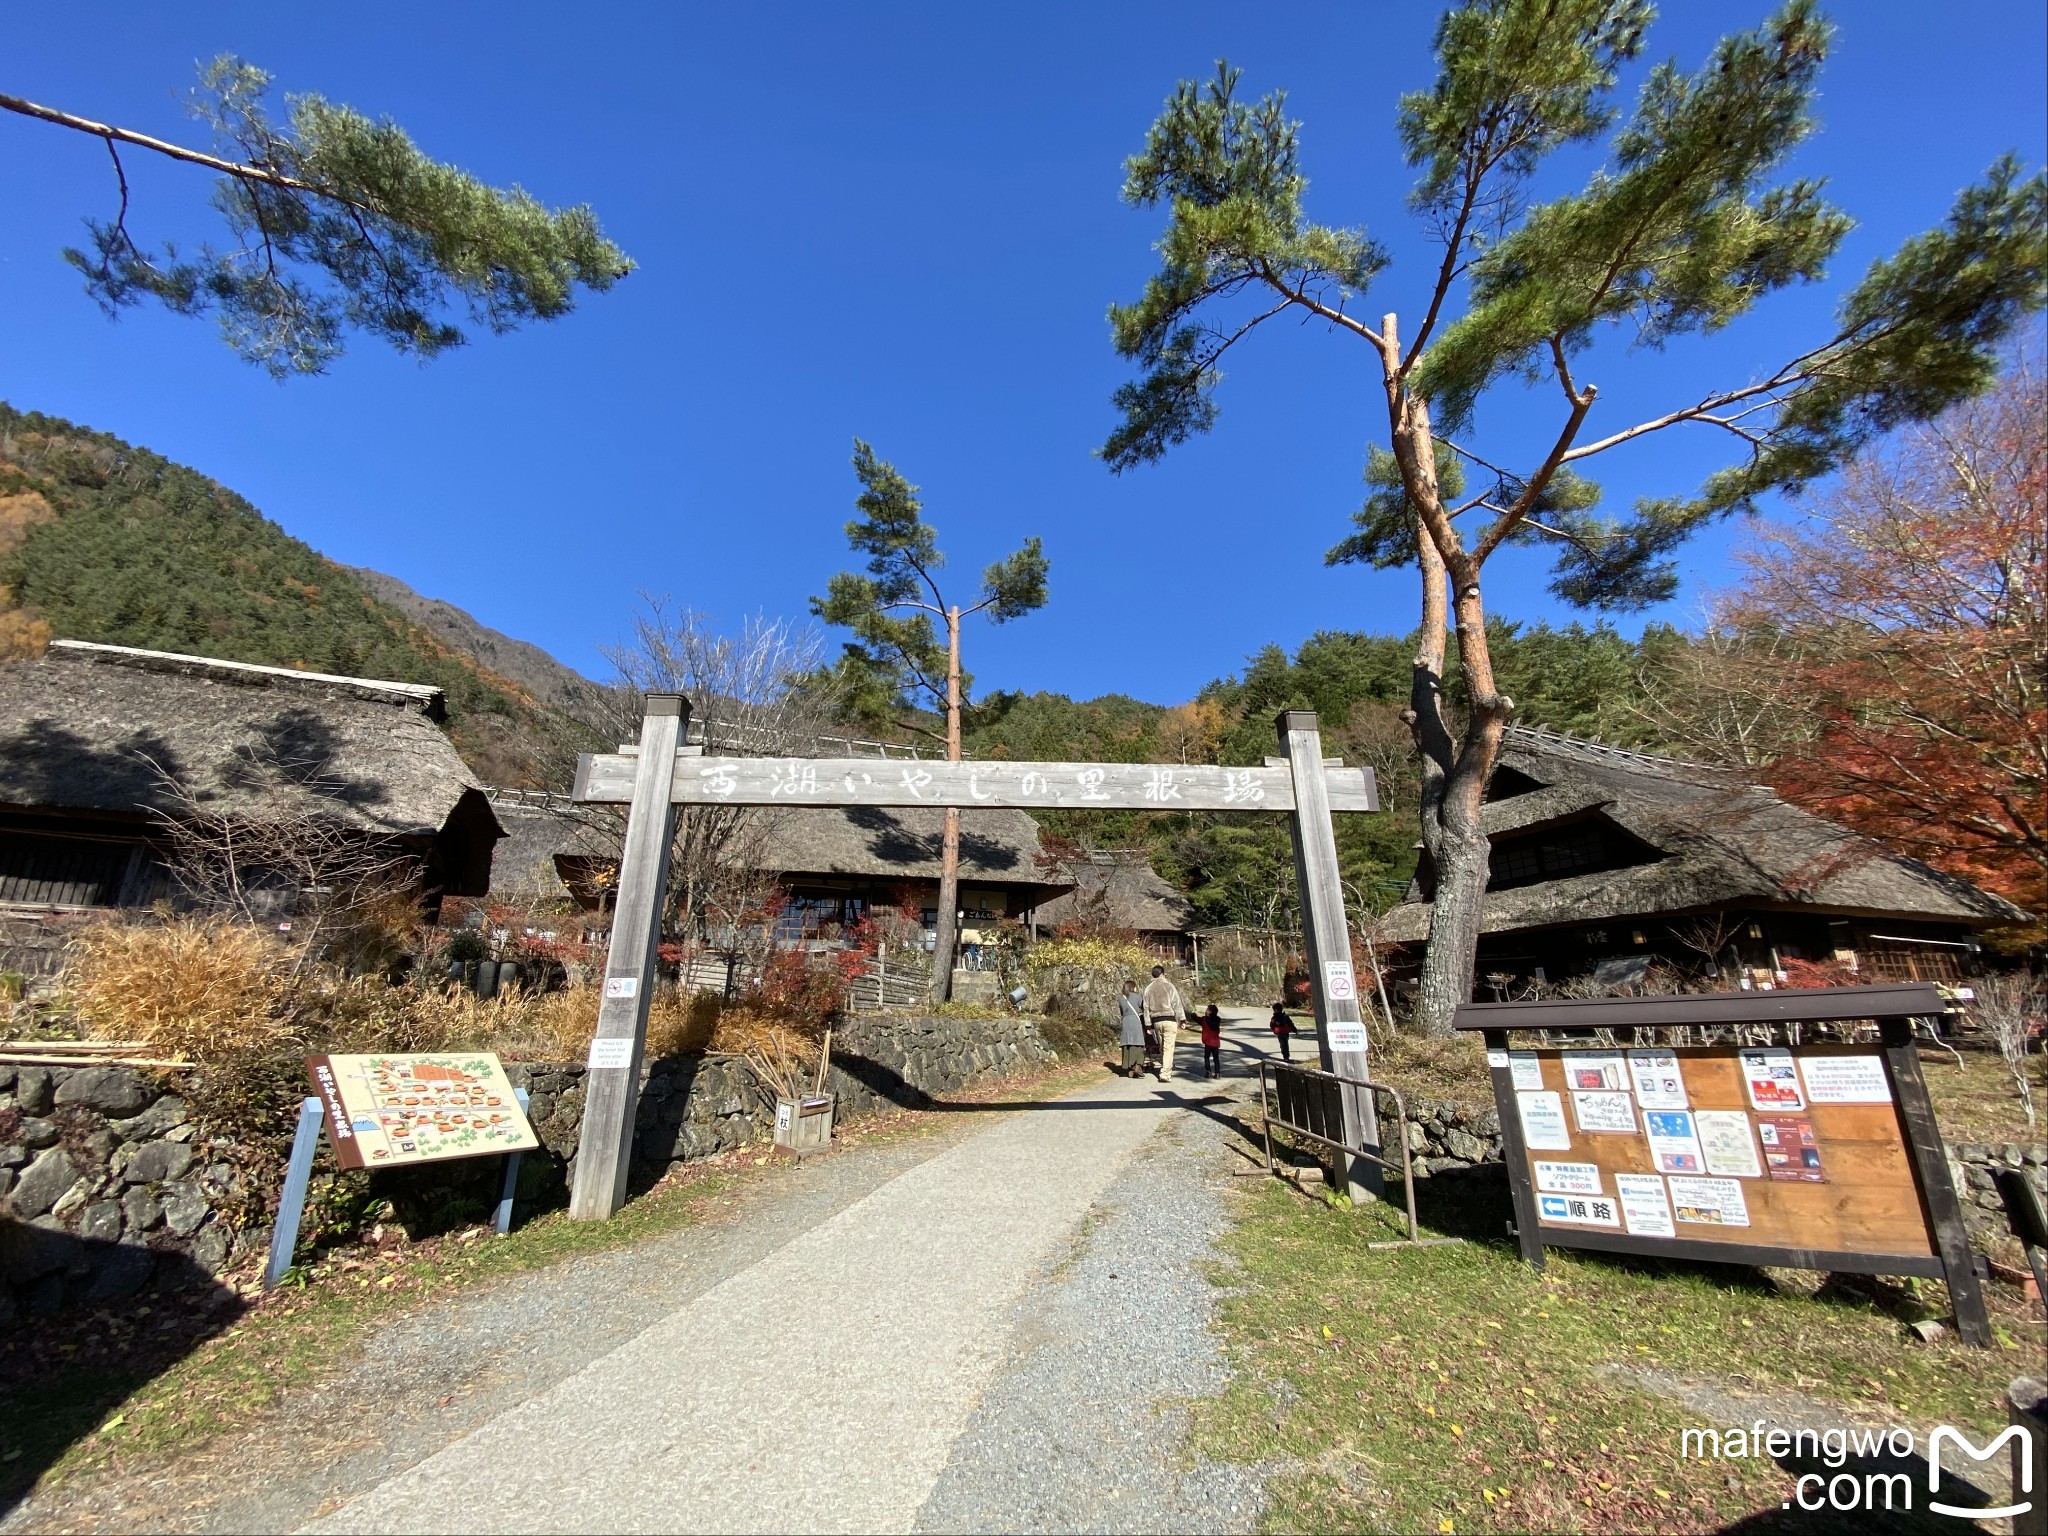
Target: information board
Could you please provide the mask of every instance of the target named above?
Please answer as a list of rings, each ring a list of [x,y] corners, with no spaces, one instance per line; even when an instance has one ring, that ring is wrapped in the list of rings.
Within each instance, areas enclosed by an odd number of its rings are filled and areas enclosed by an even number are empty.
[[[529,1150],[539,1145],[497,1057],[484,1052],[307,1056],[307,1069],[325,1113],[330,1143],[342,1168],[380,1167]]]
[[[1853,1251],[1929,1258],[1933,1255],[1902,1127],[1877,1048],[1822,1046],[1770,1054],[1770,1069],[1785,1071],[1759,1101],[1743,1058],[1760,1054],[1729,1047],[1618,1053],[1552,1049],[1510,1053],[1526,1062],[1512,1091],[1540,1227],[1601,1228],[1682,1242],[1752,1243],[1784,1248]],[[1821,1100],[1809,1084],[1847,1081],[1876,1084],[1877,1100]],[[1547,1171],[1561,1166],[1583,1170],[1566,1189]]]
[[[1933,986],[1909,984],[1725,994],[1460,1005],[1454,1027],[1484,1033],[1522,1254],[1540,1268],[1546,1246],[1832,1271],[1925,1276],[1946,1281],[1963,1338],[1987,1346],[1991,1337],[1976,1266],[1918,1057],[1912,1020],[1940,1014],[1946,1006]],[[1722,1044],[1672,1045],[1702,1035]]]

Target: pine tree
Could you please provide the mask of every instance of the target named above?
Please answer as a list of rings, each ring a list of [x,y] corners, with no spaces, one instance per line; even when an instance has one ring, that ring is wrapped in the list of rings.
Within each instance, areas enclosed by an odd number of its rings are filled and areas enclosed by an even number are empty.
[[[309,94],[288,98],[289,122],[280,128],[262,110],[269,75],[225,54],[202,69],[191,113],[213,129],[217,153],[202,152],[0,93],[0,109],[103,139],[112,160],[121,203],[111,221],[88,219],[89,249],[63,252],[109,317],[152,297],[179,315],[217,314],[224,338],[239,354],[278,376],[321,372],[342,352],[347,331],[361,330],[427,359],[467,340],[450,311],[463,310],[470,322],[500,334],[532,319],[554,319],[574,308],[576,285],[603,292],[634,265],[603,233],[587,205],[552,211],[522,190],[501,191],[419,152],[403,129]],[[233,240],[183,257],[169,244],[160,254],[141,247],[128,230],[129,186],[120,151],[135,148],[220,172],[213,201]]]
[[[942,739],[948,762],[962,759],[962,721],[971,679],[961,668],[961,624],[966,617],[985,612],[992,623],[1006,623],[1045,605],[1048,567],[1037,536],[985,570],[979,600],[965,607],[947,601],[936,578],[946,561],[913,486],[890,463],[878,460],[869,444],[856,439],[853,466],[863,489],[856,502],[863,516],[845,524],[851,548],[869,556],[866,575],[846,571],[832,577],[825,597],[812,599],[812,612],[829,624],[851,627],[857,639],[846,643],[835,681],[853,715]],[[957,937],[960,812],[950,807],[945,811],[934,967],[934,990],[939,1001],[949,1000]],[[910,715],[928,708],[945,719],[942,738]],[[945,640],[939,640],[933,620],[945,625]]]
[[[1675,588],[1674,550],[1699,527],[1827,475],[1876,433],[1934,415],[1992,382],[1999,342],[2041,302],[2046,187],[2008,155],[1959,195],[1946,222],[1875,263],[1840,303],[1836,325],[1758,379],[1702,384],[1690,402],[1609,425],[1589,355],[1600,341],[1650,348],[1721,329],[1774,291],[1819,279],[1852,224],[1812,179],[1782,179],[1783,162],[1815,129],[1812,105],[1831,30],[1810,0],[1792,0],[1755,30],[1725,37],[1697,72],[1657,65],[1625,123],[1610,102],[1620,69],[1639,55],[1654,12],[1644,0],[1474,0],[1440,21],[1435,85],[1400,98],[1399,126],[1408,161],[1419,172],[1409,204],[1443,248],[1416,310],[1370,322],[1354,311],[1389,259],[1364,230],[1313,224],[1304,211],[1297,135],[1278,93],[1247,105],[1227,64],[1207,84],[1181,83],[1127,168],[1126,201],[1170,209],[1158,270],[1137,302],[1110,310],[1116,348],[1144,371],[1114,397],[1122,418],[1101,453],[1121,473],[1214,426],[1219,365],[1229,349],[1268,322],[1292,314],[1373,351],[1386,408],[1386,440],[1368,451],[1369,498],[1331,560],[1417,568],[1423,589],[1407,716],[1423,760],[1421,832],[1439,890],[1417,1008],[1423,1028],[1441,1032],[1470,990],[1489,855],[1480,806],[1514,704],[1496,678],[1480,581],[1487,559],[1507,542],[1546,542],[1558,551],[1554,591],[1574,604],[1625,610],[1667,597]],[[1725,436],[1737,459],[1691,494],[1644,501],[1625,517],[1607,517],[1579,467],[1599,454],[1692,424]],[[1474,437],[1481,401],[1498,386],[1527,381],[1556,392],[1559,424],[1551,447],[1533,463],[1511,467]],[[1533,202],[1533,176],[1554,150],[1602,142],[1608,158],[1576,194]],[[1454,624],[1464,707],[1462,729],[1446,705],[1446,636]]]

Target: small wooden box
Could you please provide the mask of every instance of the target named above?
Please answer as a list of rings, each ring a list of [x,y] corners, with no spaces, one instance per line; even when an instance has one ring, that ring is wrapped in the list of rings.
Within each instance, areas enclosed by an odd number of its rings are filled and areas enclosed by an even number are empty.
[[[830,1144],[835,1102],[834,1095],[826,1095],[794,1100],[780,1097],[777,1102],[774,1140],[776,1145],[802,1155],[825,1150]]]

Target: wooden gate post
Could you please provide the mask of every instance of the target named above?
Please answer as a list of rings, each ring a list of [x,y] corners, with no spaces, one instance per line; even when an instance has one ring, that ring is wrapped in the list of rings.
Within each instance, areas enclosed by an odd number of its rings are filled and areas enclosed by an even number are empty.
[[[1318,721],[1315,712],[1291,710],[1278,715],[1275,728],[1294,783],[1294,809],[1289,819],[1322,1068],[1349,1078],[1369,1078],[1366,1034],[1351,954]],[[1347,1085],[1340,1088],[1346,1144],[1383,1156],[1373,1093]],[[1362,1158],[1348,1157],[1343,1174],[1352,1200],[1378,1199],[1383,1189],[1381,1169]]]
[[[584,1079],[584,1106],[570,1204],[572,1220],[599,1220],[611,1217],[625,1201],[643,1052],[669,867],[675,810],[671,800],[677,753],[689,715],[689,704],[679,693],[649,693],[646,703],[622,856],[600,1012]]]

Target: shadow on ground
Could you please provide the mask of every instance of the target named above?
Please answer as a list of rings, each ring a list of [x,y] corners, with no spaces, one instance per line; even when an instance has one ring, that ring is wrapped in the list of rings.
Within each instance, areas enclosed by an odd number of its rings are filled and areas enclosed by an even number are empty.
[[[0,1516],[12,1511],[43,1474],[75,1444],[101,1430],[116,1406],[238,1319],[245,1307],[240,1298],[185,1255],[93,1240],[0,1218],[0,1274],[24,1284],[25,1313],[0,1328]],[[125,1275],[135,1288],[70,1310],[58,1309],[65,1276]]]

